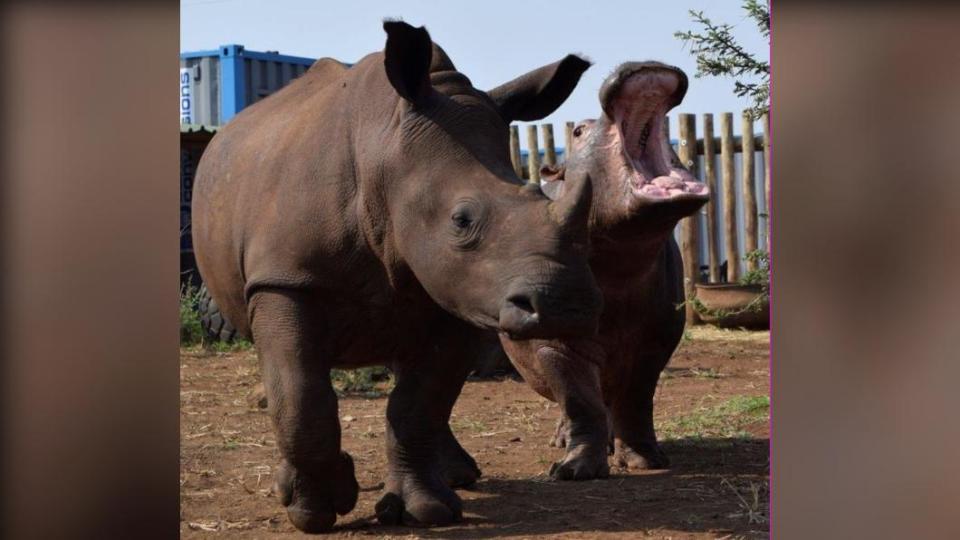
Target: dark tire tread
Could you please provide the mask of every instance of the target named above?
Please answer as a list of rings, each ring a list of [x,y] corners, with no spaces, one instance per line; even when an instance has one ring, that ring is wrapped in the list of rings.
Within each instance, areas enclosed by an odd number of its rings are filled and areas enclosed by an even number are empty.
[[[199,294],[198,309],[200,316],[200,323],[205,335],[208,339],[230,343],[236,339],[237,335],[236,329],[232,325],[221,313],[215,301],[210,295],[205,285],[201,285]]]

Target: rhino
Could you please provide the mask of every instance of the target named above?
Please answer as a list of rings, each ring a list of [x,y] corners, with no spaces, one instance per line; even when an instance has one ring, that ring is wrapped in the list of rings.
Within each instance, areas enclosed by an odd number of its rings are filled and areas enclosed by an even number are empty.
[[[199,273],[224,317],[254,341],[281,460],[275,485],[291,523],[304,532],[325,532],[356,505],[358,490],[352,458],[342,450],[337,401],[329,370],[387,364],[397,379],[386,408],[388,477],[375,515],[384,524],[443,525],[462,519],[462,502],[448,484],[452,469],[471,473],[477,466],[448,430],[449,416],[473,361],[469,353],[493,331],[519,339],[592,336],[596,332],[603,301],[587,260],[591,184],[584,178],[554,201],[516,176],[508,154],[509,122],[542,119],[565,101],[591,63],[573,54],[485,92],[475,88],[422,27],[385,20],[386,46],[349,67],[331,58],[318,59],[301,78],[241,112],[213,138],[197,168],[193,202],[193,237]]]
[[[621,63],[604,81],[599,92],[602,116],[575,125],[571,147],[562,167],[544,167],[542,191],[561,201],[588,178],[594,188],[590,217],[590,265],[603,294],[604,304],[598,335],[586,338],[517,340],[501,332],[499,340],[511,361],[533,390],[560,405],[563,412],[552,445],[566,448],[565,457],[550,467],[550,477],[561,480],[589,479],[609,476],[608,452],[612,450],[614,463],[629,469],[664,468],[670,462],[657,443],[653,422],[653,398],[658,379],[680,340],[684,329],[684,312],[676,307],[684,302],[682,260],[672,232],[680,219],[697,211],[709,200],[709,189],[679,164],[664,131],[665,114],[682,101],[689,83],[682,70],[657,61]]]

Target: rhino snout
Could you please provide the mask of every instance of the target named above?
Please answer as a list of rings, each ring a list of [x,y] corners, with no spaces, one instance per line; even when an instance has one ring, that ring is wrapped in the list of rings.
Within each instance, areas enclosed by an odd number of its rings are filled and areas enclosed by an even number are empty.
[[[602,298],[598,289],[594,288],[573,294],[568,290],[557,294],[535,287],[526,287],[509,293],[499,312],[499,330],[513,339],[547,339],[561,337],[590,337],[596,335],[599,322],[599,316],[602,305]]]
[[[540,316],[530,295],[521,293],[515,293],[507,298],[499,313],[499,324],[500,330],[512,336],[529,334],[540,323]]]

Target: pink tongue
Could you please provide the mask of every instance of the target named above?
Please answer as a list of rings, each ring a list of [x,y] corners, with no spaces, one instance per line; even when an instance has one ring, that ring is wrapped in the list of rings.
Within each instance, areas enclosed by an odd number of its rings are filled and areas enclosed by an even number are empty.
[[[681,179],[669,176],[660,176],[652,180],[652,184],[664,189],[681,189],[685,186],[685,182]]]
[[[647,195],[653,196],[664,197],[668,196],[670,193],[666,190],[651,184],[647,184],[641,188],[641,192]]]

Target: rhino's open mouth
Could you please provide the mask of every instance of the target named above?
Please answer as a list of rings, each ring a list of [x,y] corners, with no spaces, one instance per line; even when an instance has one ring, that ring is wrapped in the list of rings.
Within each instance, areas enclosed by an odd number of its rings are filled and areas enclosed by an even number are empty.
[[[632,196],[653,200],[665,200],[708,197],[708,188],[683,168],[671,164],[671,153],[664,129],[665,114],[676,104],[675,94],[680,83],[678,75],[670,70],[646,68],[623,79],[610,104],[610,111],[614,120],[612,128],[617,131],[612,140],[618,140],[622,148],[623,174],[627,189]]]

